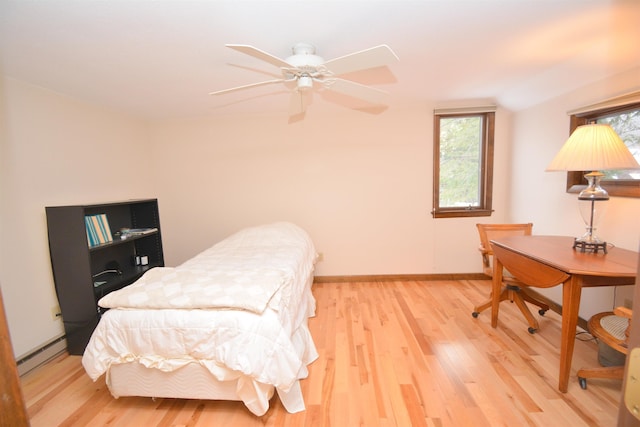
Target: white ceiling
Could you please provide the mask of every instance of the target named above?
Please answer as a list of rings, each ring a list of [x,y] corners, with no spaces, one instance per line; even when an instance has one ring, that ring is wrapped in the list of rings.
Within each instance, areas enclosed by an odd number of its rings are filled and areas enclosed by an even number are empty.
[[[248,44],[280,57],[288,57],[295,42],[315,44],[318,54],[327,60],[381,44],[389,45],[401,60],[385,69],[353,74],[350,78],[389,91],[392,105],[423,103],[444,104],[461,100],[488,100],[515,111],[604,78],[640,66],[640,0],[378,0],[212,1],[86,1],[13,1],[1,0],[0,5],[0,71],[6,75],[93,103],[151,119],[245,112],[288,112],[288,96],[280,86],[263,87],[213,98],[207,92],[280,77],[277,67],[225,47],[225,43]],[[316,96],[307,114],[318,108],[345,108]]]

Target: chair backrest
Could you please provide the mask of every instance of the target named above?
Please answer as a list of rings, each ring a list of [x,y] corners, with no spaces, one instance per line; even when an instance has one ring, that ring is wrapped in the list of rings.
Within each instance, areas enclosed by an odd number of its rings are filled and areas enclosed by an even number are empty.
[[[492,277],[493,272],[492,261],[493,252],[491,248],[490,241],[501,237],[517,235],[531,235],[533,224],[531,223],[516,223],[512,224],[476,224],[480,238],[480,245],[479,249],[482,255],[483,261],[483,273]]]

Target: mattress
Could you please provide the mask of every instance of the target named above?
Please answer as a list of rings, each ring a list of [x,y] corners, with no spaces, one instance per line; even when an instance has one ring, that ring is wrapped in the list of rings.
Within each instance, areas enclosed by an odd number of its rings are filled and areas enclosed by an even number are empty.
[[[105,373],[107,385],[115,397],[130,395],[161,397],[227,399],[240,400],[256,415],[263,415],[269,407],[269,400],[275,389],[289,413],[305,409],[299,382],[308,375],[307,365],[314,361],[318,355],[306,322],[315,312],[315,302],[311,290],[316,253],[310,238],[303,230],[291,223],[277,223],[242,230],[174,269],[153,269],[133,285],[104,297],[99,304],[110,309],[103,315],[83,355],[83,366],[94,381]],[[208,384],[200,388],[187,386],[190,382]],[[183,383],[187,385],[182,390],[178,384]]]

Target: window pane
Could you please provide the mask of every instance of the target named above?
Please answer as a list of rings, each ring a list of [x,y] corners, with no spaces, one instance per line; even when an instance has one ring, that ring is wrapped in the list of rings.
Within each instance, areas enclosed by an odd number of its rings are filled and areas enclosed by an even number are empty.
[[[640,162],[640,109],[634,110],[603,117],[597,119],[597,123],[609,124],[618,134],[630,150],[636,159]],[[605,176],[602,178],[605,180],[619,180],[640,179],[640,170],[608,170],[603,172]]]
[[[482,116],[469,116],[465,117],[440,118],[440,163],[439,208],[464,207],[480,207],[481,196],[480,192],[482,156]]]

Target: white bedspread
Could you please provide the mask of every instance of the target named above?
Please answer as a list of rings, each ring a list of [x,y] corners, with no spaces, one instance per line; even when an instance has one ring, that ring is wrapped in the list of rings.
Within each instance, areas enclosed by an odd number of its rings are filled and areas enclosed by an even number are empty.
[[[112,307],[102,317],[83,355],[83,366],[94,381],[107,371],[112,364],[137,362],[147,367],[171,372],[189,363],[197,363],[203,366],[216,378],[221,381],[239,378],[238,395],[255,414],[262,415],[268,408],[268,401],[256,402],[255,389],[251,383],[273,385],[286,405],[284,397],[292,393],[300,394],[298,380],[307,376],[307,365],[318,357],[306,324],[315,311],[315,301],[311,293],[312,273],[316,257],[315,249],[306,232],[291,223],[278,223],[246,229],[217,244],[178,267],[152,269],[136,283],[102,298],[99,303],[102,307]],[[288,401],[301,401],[301,394]],[[291,412],[304,408],[295,407]]]
[[[258,313],[262,313],[278,291],[292,283],[297,276],[308,273],[308,267],[315,262],[315,253],[313,245],[307,234],[291,223],[277,223],[271,225],[246,229],[233,235],[176,268],[162,267],[151,269],[135,283],[120,290],[107,295],[99,301],[99,306],[107,308],[228,308],[244,309]],[[290,296],[288,292],[273,300],[271,307],[277,310],[282,309],[279,304],[288,303]]]

